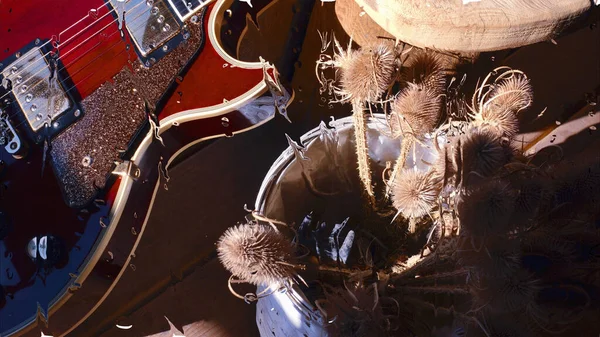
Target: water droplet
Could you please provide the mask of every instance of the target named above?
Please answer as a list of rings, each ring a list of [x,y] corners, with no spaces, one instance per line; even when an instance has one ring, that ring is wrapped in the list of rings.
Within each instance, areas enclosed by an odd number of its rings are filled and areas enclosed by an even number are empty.
[[[159,8],[155,6],[155,8],[154,6],[151,10],[151,14],[153,15],[157,15],[159,12]]]
[[[159,15],[161,16],[158,16],[157,21],[159,23],[163,23],[165,19],[163,15]]]
[[[34,112],[36,111],[38,107],[37,106],[36,104],[32,104],[30,108],[31,111]]]
[[[33,95],[31,94],[27,94],[25,98],[25,101],[28,103],[32,101],[33,99]]]
[[[152,7],[154,4],[154,0],[147,0],[146,3],[146,4],[148,7]]]
[[[166,22],[162,29],[164,32],[168,32],[171,28],[169,24],[167,23]],[[164,46],[168,48],[166,45]]]

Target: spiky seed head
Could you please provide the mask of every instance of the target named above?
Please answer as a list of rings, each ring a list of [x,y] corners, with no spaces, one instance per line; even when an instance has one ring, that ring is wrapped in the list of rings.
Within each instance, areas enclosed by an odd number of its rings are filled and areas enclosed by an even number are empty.
[[[289,264],[292,250],[290,241],[272,227],[265,225],[247,223],[235,226],[226,230],[217,243],[218,256],[222,264],[234,275],[250,283],[257,285],[269,285],[279,283],[294,276],[294,270]]]
[[[418,138],[422,138],[425,133],[432,132],[440,122],[442,110],[442,96],[439,90],[425,85],[420,85],[412,83],[408,83],[408,85],[394,100],[391,105],[390,128],[394,136],[397,137],[405,133],[410,133]]]
[[[388,44],[382,43],[371,47],[364,47],[358,50],[350,51],[347,55],[341,56],[336,56],[336,60],[339,65],[340,72],[341,94],[345,101],[374,102],[378,100],[391,84],[394,79],[396,57],[393,49]]]
[[[512,137],[518,133],[519,129],[519,123],[517,114],[531,105],[533,97],[532,89],[528,79],[525,75],[515,72],[512,76],[502,80],[491,89],[484,104],[481,111],[473,116],[477,124],[487,125],[500,134],[505,136]]]
[[[519,269],[509,275],[505,275],[502,277],[485,277],[479,286],[481,290],[479,294],[482,300],[487,302],[490,308],[498,312],[513,312],[519,310],[524,310],[527,305],[535,301],[535,297],[541,288],[539,280],[535,278],[527,271],[523,269]],[[487,297],[487,301],[483,298]]]
[[[426,215],[434,208],[437,203],[437,198],[441,189],[441,182],[436,176],[433,171],[424,172],[413,170],[405,170],[396,175],[392,190],[392,199],[394,207],[397,208],[402,215],[407,218],[417,218]]]
[[[428,51],[419,50],[411,54],[409,58],[402,65],[402,78],[406,81],[425,85],[438,90],[441,92],[445,89],[445,77],[447,72],[448,66],[443,58],[440,54]]]
[[[467,240],[463,240],[460,247],[456,250],[458,259],[460,265],[471,269],[476,276],[483,279],[488,278],[493,279],[498,278],[503,279],[512,275],[521,268],[521,257],[522,259],[521,247],[518,240],[500,236],[495,237],[488,237],[482,240],[477,240],[473,241]]]
[[[470,127],[467,132],[458,138],[459,144],[454,145],[454,158],[459,170],[462,175],[463,183],[468,184],[470,180],[475,181],[479,178],[485,178],[492,175],[512,159],[512,150],[502,139],[499,135],[488,128],[484,127]]]
[[[461,230],[464,229],[468,235],[479,237],[485,236],[489,234],[504,234],[513,228],[513,224],[509,221],[513,212],[516,193],[505,181],[493,180],[475,188],[466,191],[462,193],[457,204],[457,210],[461,225]]]
[[[527,108],[532,104],[533,98],[533,91],[529,79],[524,74],[518,73],[514,73],[510,77],[503,79],[493,87],[489,95],[489,99],[486,103],[492,111],[496,106],[502,110],[508,110],[516,114]]]

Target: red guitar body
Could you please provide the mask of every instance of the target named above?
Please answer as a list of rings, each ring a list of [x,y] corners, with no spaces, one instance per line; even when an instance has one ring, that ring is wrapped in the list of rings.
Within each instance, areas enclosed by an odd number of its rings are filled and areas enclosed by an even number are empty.
[[[130,262],[144,229],[157,189],[168,188],[168,168],[173,159],[199,141],[249,130],[273,118],[277,110],[283,114],[292,96],[279,84],[277,70],[265,62],[241,62],[234,58],[237,42],[243,33],[248,12],[252,17],[269,6],[269,1],[253,1],[254,8],[237,1],[218,1],[209,5],[197,0],[183,4],[170,0],[132,0],[128,2],[93,0],[1,0],[0,8],[0,79],[4,80],[0,92],[0,168],[0,335],[40,335],[40,331],[53,336],[66,335],[90,315],[108,294]]]

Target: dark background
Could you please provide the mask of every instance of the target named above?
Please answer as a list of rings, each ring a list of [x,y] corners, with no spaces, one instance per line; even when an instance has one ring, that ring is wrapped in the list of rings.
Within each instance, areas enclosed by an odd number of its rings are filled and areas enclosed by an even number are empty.
[[[335,3],[315,1],[303,47],[296,50],[300,60],[294,65],[295,75],[291,83],[297,97],[289,108],[290,124],[281,116],[259,128],[231,138],[221,139],[204,146],[170,170],[169,190],[160,189],[146,229],[132,261],[136,268],[127,270],[105,302],[77,331],[86,331],[85,336],[172,336],[176,329],[188,336],[257,336],[254,305],[249,305],[231,295],[227,289],[228,274],[216,259],[215,243],[224,230],[245,218],[244,204],[253,205],[261,183],[271,164],[287,146],[285,132],[295,139],[331,116],[342,117],[349,114],[349,106],[334,105],[331,109],[321,101],[314,69],[321,45],[318,31],[334,31],[340,40],[348,41],[333,12]],[[482,54],[476,64],[466,67],[469,79],[474,81],[497,66],[506,64],[524,71],[531,79],[535,96],[535,105],[521,117],[521,130],[530,136],[550,127],[556,127],[556,120],[564,124],[589,101],[597,97],[600,84],[600,28],[597,21],[589,19],[576,25],[570,32],[556,39],[557,44],[543,42],[507,53]],[[251,25],[240,49],[243,59],[256,59],[260,55],[276,64],[284,53],[284,47],[293,14],[292,7],[296,1],[281,0],[257,19],[260,30]],[[600,149],[600,120],[596,119],[597,132],[587,130],[564,147],[567,153],[589,147]],[[129,330],[121,330],[115,327],[117,323],[134,327]],[[532,121],[545,106],[548,111],[540,118]],[[165,317],[174,324],[172,329]]]

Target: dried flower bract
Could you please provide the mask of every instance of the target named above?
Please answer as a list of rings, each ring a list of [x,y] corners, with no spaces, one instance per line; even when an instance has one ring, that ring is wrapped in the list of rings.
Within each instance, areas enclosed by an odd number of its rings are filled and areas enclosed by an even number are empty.
[[[398,137],[403,134],[409,133],[418,138],[422,138],[425,133],[432,132],[439,123],[441,116],[442,97],[439,91],[428,86],[409,83],[407,87],[396,97],[391,106],[390,127],[394,136]]]
[[[440,180],[436,178],[433,171],[424,172],[413,170],[405,170],[397,175],[392,190],[393,205],[397,208],[402,215],[408,218],[417,218],[426,215],[434,208],[437,203],[437,198],[441,188]]]
[[[294,269],[289,263],[292,251],[291,242],[271,226],[256,224],[242,224],[228,229],[221,237],[217,244],[218,255],[221,262],[232,274],[250,283],[257,285],[270,285],[279,283],[294,276]]]

